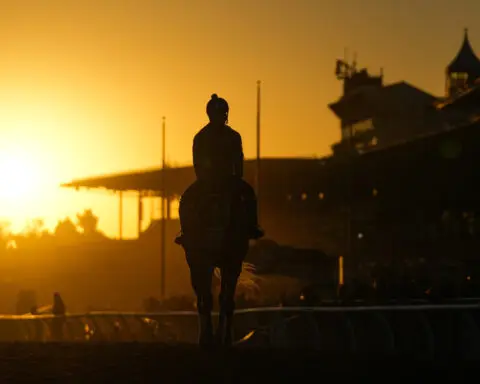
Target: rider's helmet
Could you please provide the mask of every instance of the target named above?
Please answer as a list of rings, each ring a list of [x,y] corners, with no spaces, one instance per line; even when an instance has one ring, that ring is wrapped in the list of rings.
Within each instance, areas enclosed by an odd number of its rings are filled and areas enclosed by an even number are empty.
[[[222,98],[219,98],[217,94],[212,94],[211,98],[207,104],[206,111],[210,119],[221,118],[228,119],[229,106],[226,100]]]

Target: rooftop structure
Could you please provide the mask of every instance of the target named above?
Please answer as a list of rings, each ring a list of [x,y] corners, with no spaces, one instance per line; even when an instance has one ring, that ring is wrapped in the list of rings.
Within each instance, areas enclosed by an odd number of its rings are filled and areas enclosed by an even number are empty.
[[[465,29],[463,42],[461,47],[457,54],[450,64],[446,68],[446,97],[450,98],[463,92],[473,86],[478,78],[480,78],[480,60],[475,53],[469,40],[468,33],[468,29]]]

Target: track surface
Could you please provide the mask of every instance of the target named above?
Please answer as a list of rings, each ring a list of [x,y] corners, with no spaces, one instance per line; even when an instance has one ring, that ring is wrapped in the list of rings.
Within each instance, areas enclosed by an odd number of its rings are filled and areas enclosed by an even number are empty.
[[[0,382],[5,383],[38,380],[49,380],[55,382],[74,382],[85,383],[87,379],[92,383],[126,382],[131,383],[160,382],[172,383],[187,382],[229,382],[258,383],[280,382],[305,383],[327,381],[359,380],[365,382],[374,379],[391,382],[426,382],[431,380],[444,382],[449,381],[458,382],[476,377],[477,371],[473,363],[466,363],[451,361],[421,362],[398,356],[380,360],[353,360],[345,356],[323,356],[311,351],[294,349],[288,350],[275,350],[239,348],[221,352],[205,352],[189,346],[170,346],[154,343],[107,343],[97,344],[75,343],[49,343],[45,344],[25,343],[0,344]]]

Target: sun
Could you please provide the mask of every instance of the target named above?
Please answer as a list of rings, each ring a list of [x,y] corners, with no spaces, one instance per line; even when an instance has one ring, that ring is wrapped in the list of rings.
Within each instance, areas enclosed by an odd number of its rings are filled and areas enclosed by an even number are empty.
[[[0,149],[0,199],[4,201],[17,202],[21,202],[38,193],[41,186],[41,170],[34,156],[27,151],[19,149]]]
[[[40,218],[51,224],[55,222],[55,218],[58,212],[58,206],[61,199],[58,194],[58,164],[52,162],[52,151],[47,150],[46,146],[38,141],[34,143],[26,142],[22,145],[18,143],[0,144],[0,226],[2,222],[8,223],[9,230],[17,233],[23,230],[30,220]]]

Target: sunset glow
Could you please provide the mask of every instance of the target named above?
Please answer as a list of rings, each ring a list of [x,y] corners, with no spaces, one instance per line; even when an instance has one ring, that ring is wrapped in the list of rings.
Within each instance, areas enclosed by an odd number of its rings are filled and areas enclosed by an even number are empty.
[[[5,151],[0,154],[0,177],[2,181],[0,185],[0,198],[6,200],[13,202],[18,201],[23,201],[32,195],[41,193],[42,183],[47,175],[47,170],[41,171],[38,161],[24,151]]]
[[[2,219],[9,221],[13,230],[17,231],[22,229],[27,221],[36,217],[40,212],[52,207],[46,207],[45,204],[50,200],[48,195],[55,191],[54,185],[56,181],[52,172],[46,165],[45,158],[30,150],[25,147],[19,146],[3,147],[0,152],[0,206]]]
[[[57,185],[75,178],[161,166],[161,117],[167,117],[167,160],[177,164],[191,164],[192,136],[206,123],[205,104],[214,91],[227,99],[231,107],[230,124],[242,134],[246,159],[255,156],[256,80],[262,80],[262,156],[321,156],[330,153],[330,145],[341,137],[339,122],[326,105],[341,94],[341,85],[334,76],[334,61],[343,56],[345,46],[351,59],[354,51],[358,52],[358,63],[374,73],[385,67],[385,82],[405,80],[435,94],[443,94],[445,67],[459,48],[464,27],[471,25],[470,37],[475,49],[480,50],[480,29],[473,28],[479,6],[473,2],[460,7],[437,7],[434,17],[429,2],[355,1],[297,1],[275,1],[274,13],[270,1],[187,1],[188,5],[174,1],[36,1],[20,0],[5,2],[0,25],[0,138],[1,154],[0,218],[9,220],[20,229],[29,218],[43,217],[50,228],[60,219],[90,207],[100,218],[99,227],[109,235],[116,235],[118,202],[110,193],[63,191]],[[136,236],[136,199],[125,199],[125,236]]]

